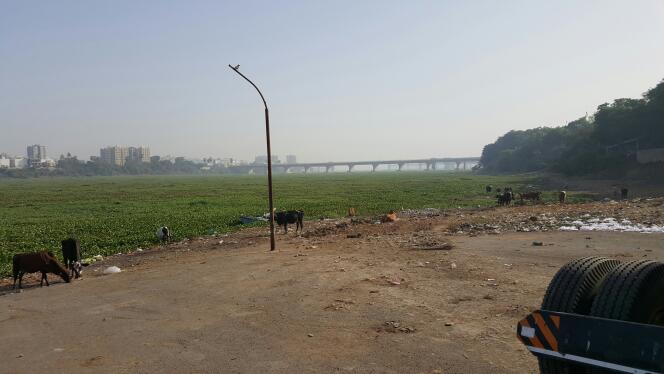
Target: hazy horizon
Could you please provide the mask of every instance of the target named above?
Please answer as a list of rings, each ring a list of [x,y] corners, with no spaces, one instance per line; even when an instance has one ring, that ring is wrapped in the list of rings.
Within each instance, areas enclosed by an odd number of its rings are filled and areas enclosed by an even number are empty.
[[[231,157],[250,161],[265,153],[262,102],[252,87],[228,68],[228,64],[241,64],[240,70],[261,87],[270,107],[274,155],[294,154],[302,162],[480,156],[482,147],[507,131],[543,126],[560,126],[594,111],[598,105],[623,97],[637,97],[664,79],[664,2],[658,0],[561,2],[526,1],[461,3],[444,1],[287,2],[230,2],[88,1],[0,1],[0,152],[23,155],[28,144],[44,144],[51,158],[70,152],[85,160],[106,145],[149,146],[153,154],[191,157]]]

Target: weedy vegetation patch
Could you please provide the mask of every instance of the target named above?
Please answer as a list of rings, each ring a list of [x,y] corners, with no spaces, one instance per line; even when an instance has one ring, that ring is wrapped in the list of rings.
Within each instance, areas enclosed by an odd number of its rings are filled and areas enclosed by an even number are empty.
[[[114,254],[156,244],[155,229],[165,225],[171,229],[174,240],[237,230],[242,227],[238,221],[239,215],[262,215],[268,212],[266,176],[117,176],[82,178],[46,178],[0,181],[0,274],[8,274],[11,270],[11,259],[14,253],[50,249],[60,256],[60,241],[70,236],[80,238],[85,256]],[[274,180],[275,208],[280,209],[303,209],[308,220],[324,217],[343,217],[350,207],[355,207],[359,215],[371,215],[399,209],[476,207],[495,205],[494,193],[485,194],[485,185],[490,184],[496,187],[511,186],[518,190],[531,181],[523,177],[496,177],[444,172],[386,172],[380,173],[277,175]]]

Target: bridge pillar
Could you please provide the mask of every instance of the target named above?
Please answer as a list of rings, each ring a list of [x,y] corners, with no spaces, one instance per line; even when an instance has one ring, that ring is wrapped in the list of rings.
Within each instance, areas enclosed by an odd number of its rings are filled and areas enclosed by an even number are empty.
[[[460,168],[460,162],[456,161],[456,165],[455,170],[457,170],[457,172]]]
[[[463,163],[463,170],[466,170],[467,169],[467,165],[465,160]]]
[[[329,173],[332,168],[333,168],[333,166],[327,165],[326,168],[326,173]]]
[[[309,166],[305,166],[304,168],[304,172],[305,174],[309,171],[310,167]]]
[[[348,167],[348,173],[352,172],[354,165],[349,164]]]
[[[437,168],[436,166],[436,162],[432,162],[431,165],[431,169],[435,171]]]
[[[398,171],[402,171],[403,168],[405,164],[403,163],[399,163],[398,166]]]
[[[372,172],[375,172],[377,168],[379,165],[380,164],[372,164]]]

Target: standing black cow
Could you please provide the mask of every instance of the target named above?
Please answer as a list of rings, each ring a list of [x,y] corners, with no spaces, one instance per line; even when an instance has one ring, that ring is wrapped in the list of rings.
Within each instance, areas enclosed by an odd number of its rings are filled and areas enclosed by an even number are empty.
[[[504,206],[510,206],[514,198],[513,192],[512,192],[510,187],[509,191],[506,187],[506,189],[504,189],[502,194],[498,194],[496,195],[497,201],[498,204]]]
[[[71,276],[78,278],[80,277],[81,269],[81,264],[80,243],[77,239],[71,238],[62,241],[62,253],[65,265],[68,270],[71,271]]]
[[[622,187],[620,190],[621,195],[621,199],[627,199],[629,190],[625,187]]]
[[[274,218],[275,222],[279,225],[283,225],[285,233],[288,231],[287,226],[290,222],[290,224],[296,223],[296,233],[298,230],[303,231],[303,220],[304,212],[301,210],[291,210],[289,211],[274,212]]]

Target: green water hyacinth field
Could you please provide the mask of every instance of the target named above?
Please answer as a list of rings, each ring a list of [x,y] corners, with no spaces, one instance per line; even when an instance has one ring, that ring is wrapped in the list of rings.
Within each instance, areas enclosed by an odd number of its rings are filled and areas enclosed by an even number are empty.
[[[244,227],[237,222],[240,215],[262,215],[268,212],[266,176],[117,176],[112,177],[8,179],[0,180],[0,274],[7,275],[11,270],[11,258],[16,253],[50,249],[60,256],[60,241],[72,235],[81,241],[84,257],[113,254],[156,245],[155,230],[161,226],[169,226],[174,240],[233,231]],[[526,178],[478,176],[467,173],[433,172],[379,172],[375,173],[348,173],[277,175],[274,179],[275,208],[280,209],[304,209],[306,221],[323,217],[344,217],[349,207],[355,207],[359,215],[371,215],[404,208],[445,208],[490,206],[496,204],[492,194],[485,194],[485,185],[521,187],[530,181]]]

